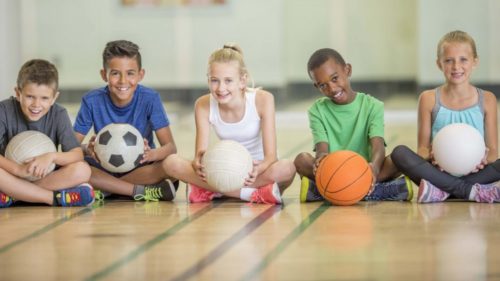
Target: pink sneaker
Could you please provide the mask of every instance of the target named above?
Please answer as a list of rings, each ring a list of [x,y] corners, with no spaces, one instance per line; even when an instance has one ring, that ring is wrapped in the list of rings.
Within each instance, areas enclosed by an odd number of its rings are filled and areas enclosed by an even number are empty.
[[[446,192],[441,190],[433,185],[429,182],[423,179],[422,179],[419,186],[417,201],[419,203],[425,203],[442,202],[446,200],[449,196],[449,193]]]
[[[282,202],[280,192],[278,185],[274,183],[269,184],[261,187],[256,190],[251,196],[250,202],[254,203],[273,204],[281,204]]]
[[[479,184],[474,184],[472,191],[470,191],[474,193],[473,200],[480,203],[489,203],[500,202],[500,191],[498,187],[494,184],[487,184],[483,185]]]
[[[215,194],[215,192],[210,191],[206,189],[199,187],[193,184],[187,184],[188,192],[188,199],[190,203],[198,203],[209,202],[214,198]]]

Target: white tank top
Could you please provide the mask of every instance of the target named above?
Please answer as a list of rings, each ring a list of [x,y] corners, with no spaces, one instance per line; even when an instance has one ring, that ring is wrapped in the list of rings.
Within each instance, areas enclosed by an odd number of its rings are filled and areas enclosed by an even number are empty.
[[[233,140],[238,142],[247,148],[254,160],[263,160],[264,157],[260,122],[261,120],[256,108],[255,99],[256,93],[256,89],[248,89],[245,95],[245,112],[243,118],[237,122],[233,123],[229,123],[225,122],[221,119],[218,104],[211,94],[210,97],[210,104],[209,121],[214,129],[215,133],[220,140]]]

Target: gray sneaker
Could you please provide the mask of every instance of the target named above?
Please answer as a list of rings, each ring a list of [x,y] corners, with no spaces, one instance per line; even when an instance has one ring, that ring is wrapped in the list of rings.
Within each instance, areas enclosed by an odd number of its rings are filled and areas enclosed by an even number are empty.
[[[300,197],[300,202],[307,202],[324,201],[324,199],[321,195],[317,189],[315,182],[304,176],[303,176],[301,180]]]
[[[413,190],[411,181],[408,177],[404,176],[391,181],[383,182],[376,183],[373,191],[364,198],[365,201],[410,201],[413,197]]]
[[[146,185],[144,188],[144,194],[138,194],[134,196],[134,200],[139,201],[170,201],[174,200],[176,193],[178,187],[179,181],[172,182],[169,178],[152,185]]]

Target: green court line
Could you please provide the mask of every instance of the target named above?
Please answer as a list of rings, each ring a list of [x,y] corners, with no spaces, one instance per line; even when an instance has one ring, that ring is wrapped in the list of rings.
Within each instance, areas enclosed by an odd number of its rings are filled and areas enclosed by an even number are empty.
[[[275,259],[296,239],[322,214],[331,206],[329,202],[325,202],[322,204],[295,228],[272,250],[253,268],[244,275],[240,280],[252,280],[257,278],[257,275],[261,273],[265,268],[269,266],[274,259]]]
[[[156,236],[150,240],[140,245],[134,250],[124,257],[119,259],[100,271],[95,273],[91,276],[84,280],[98,280],[103,278],[107,276],[136,258],[156,245],[169,237],[173,236],[175,234],[190,223],[194,221],[202,216],[206,213],[215,208],[219,207],[226,200],[218,200],[205,207],[191,216],[188,216],[165,231]]]
[[[62,218],[41,228],[41,229],[35,231],[0,248],[0,255],[19,245],[41,235],[63,224],[68,221],[87,213],[93,210],[102,206],[103,204],[99,205],[95,204],[85,208],[77,212],[70,215],[66,215]]]

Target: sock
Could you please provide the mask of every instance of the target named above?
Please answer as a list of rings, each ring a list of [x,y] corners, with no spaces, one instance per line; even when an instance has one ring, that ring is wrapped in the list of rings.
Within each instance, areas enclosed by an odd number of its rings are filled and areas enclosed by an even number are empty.
[[[475,201],[476,191],[477,190],[473,187],[471,190],[471,191],[468,198],[470,202],[471,201]]]
[[[52,206],[59,206],[63,205],[61,203],[62,198],[61,197],[61,193],[58,191],[53,191],[53,202]]]
[[[135,196],[141,194],[139,195],[144,195],[144,189],[145,189],[144,185],[134,185],[133,193],[132,196]]]
[[[246,201],[250,201],[251,197],[251,195],[258,189],[254,188],[244,187],[240,189],[240,199]]]

